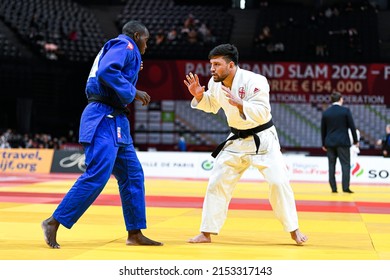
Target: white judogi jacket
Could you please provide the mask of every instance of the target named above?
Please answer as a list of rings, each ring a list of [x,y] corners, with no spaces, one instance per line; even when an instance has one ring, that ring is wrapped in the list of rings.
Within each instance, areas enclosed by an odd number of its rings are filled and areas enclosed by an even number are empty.
[[[191,107],[207,112],[216,114],[221,107],[224,110],[227,120],[229,126],[241,130],[253,128],[268,122],[272,118],[271,113],[271,109],[269,99],[269,92],[270,88],[267,79],[263,76],[237,67],[237,71],[232,84],[231,93],[238,95],[243,101],[243,108],[244,116],[240,115],[238,108],[230,104],[221,87],[222,82],[214,82],[212,77],[208,84],[208,89],[204,94],[202,100],[199,102],[194,98],[191,103]],[[254,154],[256,149],[253,137],[249,137],[245,139],[239,139],[235,141],[236,145],[230,141],[225,145],[225,150],[238,151]],[[261,132],[259,136],[261,139]],[[274,127],[270,130],[274,130]]]

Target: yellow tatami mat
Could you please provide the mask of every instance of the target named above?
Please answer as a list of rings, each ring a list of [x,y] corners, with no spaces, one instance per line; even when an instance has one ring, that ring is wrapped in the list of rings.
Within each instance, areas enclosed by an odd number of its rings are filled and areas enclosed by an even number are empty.
[[[87,211],[71,230],[60,227],[57,238],[61,246],[60,250],[50,249],[44,242],[40,222],[52,214],[61,199],[76,179],[78,175],[54,176],[31,182],[22,178],[2,176],[0,190],[0,260],[7,260],[390,260],[390,187],[386,185],[355,185],[350,187],[356,192],[352,194],[332,194],[327,183],[312,183],[292,182],[296,198],[301,231],[309,236],[309,241],[303,246],[296,246],[273,215],[268,203],[268,188],[265,182],[241,182],[237,185],[226,222],[220,234],[213,237],[213,244],[187,244],[188,239],[198,234],[201,216],[201,206],[207,182],[203,181],[146,178],[148,228],[143,231],[146,236],[164,243],[162,247],[125,246],[127,234],[125,229],[115,180],[111,179],[99,198]]]

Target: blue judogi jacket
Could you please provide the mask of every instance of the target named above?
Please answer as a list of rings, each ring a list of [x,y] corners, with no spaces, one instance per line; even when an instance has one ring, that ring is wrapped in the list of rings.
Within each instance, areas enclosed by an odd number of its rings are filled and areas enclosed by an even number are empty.
[[[95,59],[89,75],[85,90],[87,97],[92,94],[105,96],[109,97],[112,101],[121,105],[126,106],[134,100],[136,92],[136,84],[141,63],[141,54],[135,42],[128,36],[121,34],[116,38],[109,40],[103,47]],[[113,112],[113,108],[105,104],[93,102],[87,105],[82,115],[80,124],[79,141],[82,143],[91,143],[97,127],[102,119]],[[117,145],[125,145],[132,144],[132,140],[130,134],[130,126],[126,114],[120,114],[112,120],[115,124],[111,126],[112,132],[117,141]]]

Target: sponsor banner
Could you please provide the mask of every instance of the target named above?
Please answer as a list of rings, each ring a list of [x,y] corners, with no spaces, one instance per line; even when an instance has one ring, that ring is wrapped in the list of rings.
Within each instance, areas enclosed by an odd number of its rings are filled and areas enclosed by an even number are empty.
[[[196,179],[208,179],[214,164],[215,159],[211,157],[210,153],[198,152],[137,152],[138,157],[143,167],[144,171],[146,177],[173,178]],[[328,182],[328,161],[326,157],[313,157],[301,155],[294,155],[286,154],[284,156],[286,165],[288,169],[291,181]],[[351,184],[356,183],[365,183],[390,184],[390,159],[377,156],[359,156],[351,168]],[[85,168],[84,163],[84,154],[80,152],[56,151],[54,155],[53,164],[50,172],[77,173],[84,172]],[[256,169],[251,167],[243,174],[242,179],[251,181],[255,180],[264,181],[263,175]],[[341,183],[341,167],[338,161],[336,167],[336,180]]]
[[[390,87],[390,64],[358,64],[354,63],[344,64],[285,62],[261,63],[253,61],[239,63],[240,67],[263,75],[269,80],[271,93],[270,97],[272,102],[297,103],[330,103],[329,96],[332,91],[339,91],[344,95],[345,103],[352,104],[390,104],[386,89]],[[191,96],[182,81],[189,72],[197,73],[201,84],[206,86],[210,78],[210,63],[205,60],[178,60],[174,61],[158,60],[152,60],[147,62],[142,74],[138,83],[139,87],[147,91],[153,92],[155,100],[161,99],[176,100],[191,99]]]
[[[0,173],[27,173],[25,174],[34,173],[49,173],[52,164],[53,152],[55,152],[51,149],[0,149]]]
[[[53,161],[50,172],[55,173],[83,173],[85,170],[85,154],[81,151],[74,151],[56,150],[53,157]]]
[[[144,171],[146,177],[155,177],[178,178],[190,178],[199,179],[208,178],[208,177],[213,166],[213,159],[208,153],[166,152],[138,152],[137,155],[143,167]]]
[[[358,156],[356,162],[351,165],[351,184],[356,183],[367,183],[390,184],[390,160],[382,157],[368,156]],[[291,180],[304,181],[328,181],[328,161],[327,157],[316,157],[293,155],[286,155],[285,157]],[[341,183],[341,176],[342,176],[340,163],[337,160],[336,167],[336,180]]]
[[[211,157],[210,153],[153,152],[138,152],[138,156],[144,169],[145,176],[150,177],[192,178],[197,179],[208,179],[212,170],[215,159]],[[301,155],[290,155],[286,154],[284,158],[292,181],[324,182],[328,182],[328,161],[326,157],[313,157]],[[359,156],[351,168],[351,183],[365,183],[390,184],[390,160],[386,158],[371,156]],[[250,167],[244,174],[242,180],[265,180],[257,169]],[[336,180],[341,183],[341,167],[338,161],[336,167]]]

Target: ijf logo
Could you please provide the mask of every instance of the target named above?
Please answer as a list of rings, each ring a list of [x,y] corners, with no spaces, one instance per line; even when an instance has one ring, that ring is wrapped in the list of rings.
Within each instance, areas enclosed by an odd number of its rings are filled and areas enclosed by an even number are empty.
[[[361,176],[364,172],[364,170],[358,162],[354,163],[351,167],[351,174],[356,177],[357,177]]]

